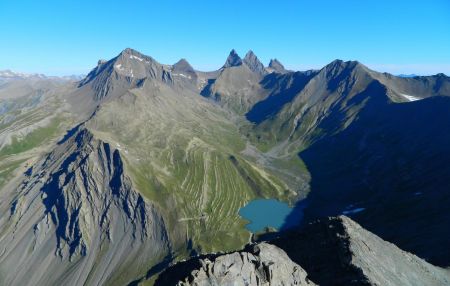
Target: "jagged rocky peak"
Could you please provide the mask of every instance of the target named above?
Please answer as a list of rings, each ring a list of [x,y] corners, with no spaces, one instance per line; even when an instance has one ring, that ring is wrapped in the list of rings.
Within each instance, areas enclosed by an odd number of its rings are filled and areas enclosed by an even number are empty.
[[[252,50],[249,50],[242,61],[254,72],[262,75],[266,73],[264,66],[260,61],[256,55],[254,54]]]
[[[237,66],[239,66],[243,64],[242,60],[235,50],[233,49],[232,49],[223,67],[224,68],[232,67]]]
[[[285,73],[286,71],[285,67],[283,66],[281,62],[276,59],[271,59],[269,63],[268,67],[274,71],[280,73]]]
[[[189,261],[180,263],[165,271],[158,279],[155,284],[160,286],[165,285],[177,285],[181,286],[198,285],[253,285],[257,286],[261,285],[300,285],[298,286],[316,285],[307,278],[307,273],[298,265],[292,261],[284,251],[273,245],[266,243],[260,243],[249,246],[242,251],[221,255],[212,255],[201,258],[195,258]]]

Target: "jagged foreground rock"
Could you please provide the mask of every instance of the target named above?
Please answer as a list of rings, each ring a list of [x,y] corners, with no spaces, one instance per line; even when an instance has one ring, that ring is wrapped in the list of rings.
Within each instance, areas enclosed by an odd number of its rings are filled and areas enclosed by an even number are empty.
[[[371,285],[390,285],[394,286],[403,285],[450,285],[450,272],[434,266],[411,254],[401,250],[394,245],[381,239],[363,228],[348,217],[341,216],[323,219],[307,226],[304,230],[292,233],[269,243],[260,243],[249,246],[243,251],[192,260],[187,262],[180,263],[165,271],[158,279],[156,285],[317,285]]]
[[[182,286],[195,285],[199,286],[216,285],[305,285],[316,285],[306,278],[307,274],[300,266],[292,262],[283,250],[273,245],[265,243],[259,243],[248,247],[243,251],[190,261],[177,265],[174,270],[170,269],[160,276],[155,285],[177,285]],[[189,276],[181,277],[188,272]],[[195,269],[189,273],[189,268]],[[177,278],[181,278],[182,280],[176,282]]]
[[[27,177],[17,190],[2,189],[0,228],[0,285],[120,285],[142,272],[152,261],[159,260],[170,252],[170,246],[165,224],[156,207],[135,191],[129,179],[124,172],[122,159],[119,151],[106,143],[95,139],[91,133],[80,126],[71,137],[62,142],[47,156],[26,172]]]
[[[394,286],[401,285],[450,285],[450,272],[432,265],[410,253],[403,251],[393,244],[385,241],[368,231],[346,216],[340,216],[322,219],[311,224],[302,230],[288,235],[272,242],[286,251],[291,259],[303,267],[307,272],[310,279],[320,285],[390,285]]]

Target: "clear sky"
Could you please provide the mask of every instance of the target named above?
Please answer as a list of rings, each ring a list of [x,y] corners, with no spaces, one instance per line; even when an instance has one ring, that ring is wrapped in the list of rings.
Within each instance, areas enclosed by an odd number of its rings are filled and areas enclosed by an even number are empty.
[[[450,0],[312,0],[308,1],[294,0],[229,0],[225,1],[201,0],[124,0],[120,1],[76,0],[0,0],[0,70],[7,69],[24,72],[39,72],[51,75],[62,75],[86,73],[96,65],[98,59],[110,59],[128,46],[153,57],[161,63],[170,64],[184,57],[197,69],[210,70],[220,68],[232,47],[242,56],[251,48],[265,64],[272,58],[276,57],[289,68],[299,70],[321,67],[337,58],[345,60],[357,60],[376,70],[400,73],[433,74],[442,71],[450,76]]]

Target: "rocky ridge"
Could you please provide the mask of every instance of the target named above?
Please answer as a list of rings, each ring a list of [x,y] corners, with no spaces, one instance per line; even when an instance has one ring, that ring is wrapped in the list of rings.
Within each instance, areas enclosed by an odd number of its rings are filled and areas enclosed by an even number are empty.
[[[169,269],[158,278],[155,285],[176,285],[180,286],[197,285],[253,285],[257,286],[264,285],[316,285],[308,279],[305,271],[299,266],[291,261],[284,251],[273,245],[266,243],[261,243],[248,246],[245,250],[186,262],[175,266],[176,269]],[[188,276],[177,282],[177,275],[182,275],[188,272],[190,268],[195,268]]]
[[[82,127],[74,129],[72,135],[60,142],[56,148],[39,162],[25,172],[26,178],[19,186],[19,190],[5,188],[2,193],[1,208],[3,215],[0,220],[1,233],[0,238],[0,284],[13,285],[53,285],[58,284],[73,285],[88,284],[92,285],[113,284],[119,285],[142,272],[148,263],[158,257],[163,257],[170,253],[170,245],[165,223],[156,207],[134,190],[130,180],[125,173],[120,153],[108,144],[97,139],[87,130]],[[21,272],[4,272],[14,266],[20,268]],[[122,271],[127,271],[127,275],[121,275]]]
[[[198,258],[176,264],[162,273],[154,285],[292,285],[395,285],[450,285],[450,272],[430,264],[414,255],[401,250],[394,245],[381,239],[375,235],[367,231],[348,217],[342,216],[322,219],[307,225],[303,230],[293,231],[273,241],[251,244],[241,251],[227,254],[212,255]]]

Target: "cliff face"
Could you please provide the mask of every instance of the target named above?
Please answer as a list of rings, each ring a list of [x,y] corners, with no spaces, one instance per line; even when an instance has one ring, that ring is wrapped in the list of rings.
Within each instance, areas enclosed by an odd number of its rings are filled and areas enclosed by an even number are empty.
[[[21,184],[17,188],[10,184],[2,194],[1,205],[2,213],[10,214],[0,217],[0,285],[84,285],[123,284],[141,273],[153,263],[170,252],[169,240],[164,221],[157,209],[134,190],[130,180],[125,173],[120,153],[108,144],[96,139],[89,131],[80,127],[33,167],[26,171]]]

